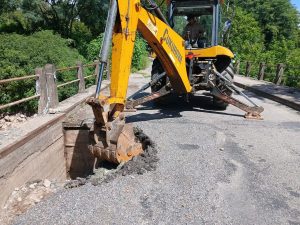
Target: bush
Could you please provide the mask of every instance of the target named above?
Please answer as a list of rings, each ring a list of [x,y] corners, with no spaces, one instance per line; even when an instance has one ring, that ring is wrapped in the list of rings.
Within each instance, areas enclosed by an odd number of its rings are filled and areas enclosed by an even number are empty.
[[[77,50],[69,48],[66,41],[58,35],[54,35],[51,31],[41,31],[29,36],[24,36],[16,34],[0,34],[0,79],[4,79],[22,76],[34,73],[34,68],[43,66],[48,63],[54,64],[57,67],[74,66],[78,60],[83,62],[84,58],[79,54]],[[10,102],[26,97],[34,95],[35,91],[35,82],[33,78],[32,80],[19,81],[6,84],[0,86],[0,104],[4,104]],[[10,109],[10,111],[17,111],[21,110],[29,112],[35,112],[37,106],[36,101],[33,101],[28,104],[19,105]],[[74,79],[75,75],[74,70],[73,73],[67,74],[57,76],[58,81]]]
[[[74,25],[73,23],[71,38],[75,41],[75,46],[78,50],[81,55],[86,56],[87,52],[87,44],[92,40],[92,36],[91,32],[87,26],[83,23],[78,21],[74,21]]]
[[[100,34],[98,37],[90,42],[87,47],[87,56],[86,56],[88,60],[89,61],[93,61],[98,59],[99,54],[103,39],[103,34]]]
[[[237,7],[236,10],[235,21],[230,32],[229,47],[237,56],[238,59],[243,60],[254,61],[258,61],[261,54],[264,50],[264,39],[261,28],[260,29],[259,24],[251,14],[247,13],[241,8]]]
[[[300,88],[300,48],[296,48],[298,49],[294,49],[288,56],[287,59],[287,67],[285,71],[285,83],[288,87],[289,86]]]
[[[147,49],[147,43],[144,41],[145,40],[138,35],[137,35],[135,43],[133,55],[132,62],[132,71],[144,69],[147,65],[147,58],[148,54]]]
[[[140,70],[145,68],[147,64],[147,58],[148,54],[147,49],[147,43],[144,41],[145,40],[138,35],[137,34],[135,42],[134,51],[132,59],[132,64],[131,68],[133,72],[134,71]],[[89,44],[87,48],[87,58],[90,62],[91,61],[98,59],[98,57],[102,43],[103,38],[103,34],[102,34],[96,39],[92,40]]]

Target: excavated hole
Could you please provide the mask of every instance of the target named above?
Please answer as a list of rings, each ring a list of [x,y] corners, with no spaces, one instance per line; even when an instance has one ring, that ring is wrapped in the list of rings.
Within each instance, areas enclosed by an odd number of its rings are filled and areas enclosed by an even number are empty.
[[[0,224],[9,224],[16,216],[25,212],[30,208],[54,193],[63,188],[74,188],[89,183],[96,185],[100,185],[112,181],[118,177],[136,174],[140,175],[146,173],[146,172],[155,170],[158,162],[157,151],[155,144],[152,142],[148,136],[144,134],[142,130],[138,128],[133,128],[137,139],[142,143],[144,153],[134,158],[130,161],[123,165],[117,165],[106,162],[99,162],[95,170],[94,167],[95,158],[87,151],[88,143],[88,137],[90,126],[86,123],[68,123],[64,125],[64,153],[67,171],[69,180],[59,182],[54,179],[52,180],[36,180],[28,182],[20,187],[16,187],[9,197],[4,209],[0,213]]]
[[[131,160],[123,164],[118,165],[111,163],[102,161],[98,163],[92,174],[84,177],[78,177],[70,181],[65,184],[65,188],[72,188],[80,186],[85,184],[89,182],[94,185],[101,185],[102,183],[106,183],[111,181],[118,177],[136,174],[141,175],[149,171],[154,171],[156,168],[158,160],[157,153],[157,149],[155,145],[151,139],[139,128],[134,128],[134,133],[138,141],[142,143],[143,148],[144,152],[140,155],[135,157]]]

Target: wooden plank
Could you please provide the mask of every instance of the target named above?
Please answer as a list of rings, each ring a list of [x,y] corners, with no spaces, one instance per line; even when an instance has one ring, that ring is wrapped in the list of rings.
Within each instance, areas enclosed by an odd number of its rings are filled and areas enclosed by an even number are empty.
[[[45,74],[47,81],[48,96],[49,102],[49,108],[53,108],[57,107],[59,103],[58,96],[56,81],[56,73],[55,66],[51,64],[47,64],[45,67]]]
[[[70,178],[74,179],[79,176],[79,177],[83,177],[88,175],[93,172],[95,162],[95,158],[89,150],[88,148],[89,144],[89,130],[75,129],[73,130],[69,128],[66,130],[64,130],[65,155],[66,163],[66,167],[67,173]]]
[[[35,72],[38,77],[37,83],[38,83],[39,88],[38,92],[40,95],[38,106],[38,114],[46,114],[48,110],[47,106],[48,102],[47,84],[47,81],[46,76],[44,72],[43,68],[36,68]]]
[[[0,177],[2,176],[6,176],[13,172],[13,170],[29,156],[35,153],[35,152],[39,152],[45,150],[57,140],[63,136],[62,127],[62,123],[57,122],[53,126],[45,127],[49,129],[47,129],[42,132],[38,134],[34,137],[28,140],[12,152],[0,160]]]
[[[77,62],[77,68],[78,66],[77,73],[77,77],[79,80],[79,93],[85,92],[85,81],[83,71],[83,63],[81,62]]]
[[[237,60],[235,64],[235,73],[239,75],[240,73],[240,60]]]
[[[274,82],[276,85],[280,85],[282,82],[282,80],[284,72],[284,64],[280,63],[277,65],[276,76]]]
[[[260,80],[264,80],[265,71],[266,67],[266,63],[262,62],[260,64],[258,78],[256,79]]]
[[[247,61],[246,64],[246,68],[245,75],[246,77],[250,77],[251,67],[251,63]]]

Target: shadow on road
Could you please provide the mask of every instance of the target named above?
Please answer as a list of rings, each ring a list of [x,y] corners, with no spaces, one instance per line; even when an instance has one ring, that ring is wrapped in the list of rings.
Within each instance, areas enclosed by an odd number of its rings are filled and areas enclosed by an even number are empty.
[[[215,107],[212,103],[212,96],[199,95],[191,96],[189,102],[186,102],[184,97],[170,95],[165,97],[164,101],[161,103],[149,102],[144,104],[137,108],[138,112],[142,112],[137,114],[126,117],[126,122],[135,122],[142,121],[157,120],[167,118],[175,118],[182,117],[181,112],[186,111],[192,111],[206,113],[223,115],[239,117],[243,117],[243,113],[239,114],[228,113],[227,111],[222,111]],[[148,110],[160,110],[156,113],[152,114],[145,113],[141,111],[147,111]],[[141,93],[139,97],[143,97],[148,93]]]

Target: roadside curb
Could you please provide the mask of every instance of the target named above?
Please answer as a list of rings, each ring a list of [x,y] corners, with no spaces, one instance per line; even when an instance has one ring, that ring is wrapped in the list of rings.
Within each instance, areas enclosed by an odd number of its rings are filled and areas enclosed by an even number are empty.
[[[238,82],[235,81],[234,84],[239,87],[252,92],[263,97],[267,98],[282,104],[294,109],[298,111],[300,111],[300,104],[289,100],[278,96],[274,94],[266,92],[266,91],[259,90],[258,88],[253,87],[250,85],[248,85]]]

